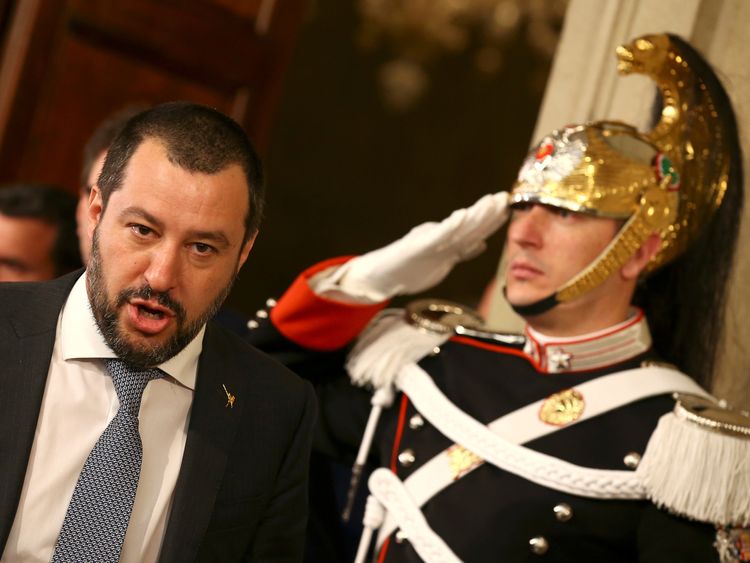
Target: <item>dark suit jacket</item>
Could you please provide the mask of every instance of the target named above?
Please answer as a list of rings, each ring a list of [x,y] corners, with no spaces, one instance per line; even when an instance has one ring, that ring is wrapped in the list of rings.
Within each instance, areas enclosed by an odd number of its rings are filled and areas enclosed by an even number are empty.
[[[222,328],[210,323],[206,330],[184,454],[160,555],[160,562],[215,561],[301,561],[307,508],[308,459],[315,412],[315,398],[310,385]],[[2,554],[16,513],[45,386],[59,312],[80,271],[51,282],[0,284],[0,467],[0,550]],[[229,409],[222,383],[237,397],[234,407]]]

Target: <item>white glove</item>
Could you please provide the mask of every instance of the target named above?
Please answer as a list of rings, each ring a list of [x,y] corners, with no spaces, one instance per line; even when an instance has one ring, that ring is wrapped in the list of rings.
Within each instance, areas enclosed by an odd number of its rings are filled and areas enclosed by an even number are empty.
[[[457,263],[476,256],[486,248],[485,240],[506,222],[508,215],[508,192],[500,192],[482,197],[471,207],[457,210],[440,223],[428,222],[414,228],[402,238],[386,246],[351,260],[315,283],[314,291],[320,294],[326,292],[379,302],[398,294],[413,294],[432,287],[442,281]]]

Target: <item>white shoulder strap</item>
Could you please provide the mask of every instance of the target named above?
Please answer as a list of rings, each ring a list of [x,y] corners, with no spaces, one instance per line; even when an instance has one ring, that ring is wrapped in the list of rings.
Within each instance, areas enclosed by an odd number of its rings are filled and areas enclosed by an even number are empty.
[[[707,392],[685,374],[674,369],[655,366],[648,366],[618,372],[600,377],[574,387],[585,399],[585,407],[581,417],[563,426],[552,425],[544,422],[538,416],[544,400],[537,401],[500,418],[489,425],[493,432],[518,444],[522,444],[569,426],[576,424],[630,403],[650,397],[678,392],[690,393],[708,396]],[[407,393],[413,401],[412,395]]]

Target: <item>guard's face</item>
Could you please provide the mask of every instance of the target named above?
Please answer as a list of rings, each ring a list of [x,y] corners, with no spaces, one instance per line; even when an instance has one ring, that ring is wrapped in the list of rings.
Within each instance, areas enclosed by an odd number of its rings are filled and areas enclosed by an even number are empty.
[[[102,210],[101,196],[96,189],[89,209],[95,228],[92,260],[88,273],[89,295],[97,322],[111,348],[122,358],[135,364],[152,366],[164,361],[184,348],[216,310],[229,292],[234,279],[252,247],[252,240],[243,245],[244,220],[249,204],[245,177],[239,165],[233,165],[214,175],[189,172],[170,163],[162,145],[157,140],[147,139],[138,148],[129,162],[121,188],[111,194],[106,210]]]
[[[598,218],[537,204],[533,204],[514,209],[508,233],[506,255],[508,262],[506,277],[506,297],[511,304],[516,306],[529,305],[549,296],[590,264],[612,240],[620,226],[615,220]],[[607,291],[606,283],[581,299],[594,298]]]

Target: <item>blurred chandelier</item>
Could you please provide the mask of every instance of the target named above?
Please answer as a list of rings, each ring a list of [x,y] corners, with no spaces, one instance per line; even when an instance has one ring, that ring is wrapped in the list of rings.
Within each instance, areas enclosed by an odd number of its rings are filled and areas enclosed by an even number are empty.
[[[381,66],[379,78],[385,102],[391,109],[408,110],[425,92],[429,84],[426,67],[444,53],[470,52],[478,71],[488,74],[497,73],[503,67],[503,47],[522,33],[528,47],[547,58],[551,58],[556,47],[560,26],[568,0],[359,0],[359,9],[362,19],[359,39],[364,48],[372,50],[383,44],[395,54],[392,59]]]

